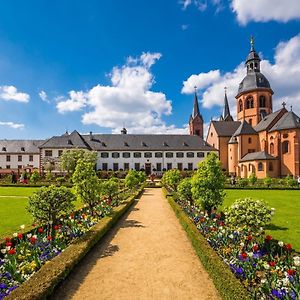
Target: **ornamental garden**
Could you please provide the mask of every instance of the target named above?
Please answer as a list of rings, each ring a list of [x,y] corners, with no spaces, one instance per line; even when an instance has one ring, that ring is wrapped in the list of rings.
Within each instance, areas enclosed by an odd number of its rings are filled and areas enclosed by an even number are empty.
[[[224,174],[216,154],[210,153],[194,172],[185,172],[174,169],[165,172],[161,180],[147,183],[150,186],[163,189],[170,204],[190,238],[197,254],[213,280],[223,299],[300,299],[300,265],[299,218],[297,214],[300,208],[300,191],[295,180],[289,177],[279,180],[271,179],[259,180],[253,175],[247,180],[243,179],[233,184]],[[4,221],[0,229],[0,235],[2,239],[0,259],[0,299],[18,299],[20,292],[25,299],[29,299],[33,289],[37,300],[49,296],[55,287],[102,237],[143,191],[146,185],[145,173],[132,170],[127,172],[98,174],[95,170],[96,155],[92,152],[69,150],[62,160],[62,166],[66,172],[64,177],[52,178],[51,169],[43,179],[35,171],[28,179],[29,184],[25,186],[11,186],[9,178],[4,179],[0,188],[0,219]],[[36,284],[37,280],[42,280],[41,276],[47,278],[47,284]]]

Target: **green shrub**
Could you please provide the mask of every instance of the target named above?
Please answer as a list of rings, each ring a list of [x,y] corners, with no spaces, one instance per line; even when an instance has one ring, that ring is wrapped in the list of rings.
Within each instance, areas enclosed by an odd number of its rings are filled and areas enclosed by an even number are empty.
[[[35,221],[41,224],[47,224],[48,228],[48,233],[52,232],[51,231],[52,224],[56,224],[58,219],[71,211],[74,207],[73,202],[75,198],[74,194],[68,188],[64,187],[57,187],[53,185],[47,187],[43,187],[37,190],[34,194],[29,197],[29,205],[27,209],[32,215]]]
[[[105,197],[108,198],[108,202],[109,204],[112,202],[113,198],[117,192],[118,190],[118,179],[114,178],[111,178],[111,179],[101,182],[100,187],[100,194]]]
[[[181,176],[181,172],[177,169],[171,169],[173,170],[169,170],[164,173],[162,179],[162,183],[167,186],[176,191],[177,187],[180,182],[182,178]]]
[[[285,185],[289,187],[293,187],[297,186],[297,182],[291,175],[287,175],[285,178]]]
[[[218,206],[222,204],[225,194],[224,190],[225,180],[225,176],[221,168],[221,163],[218,158],[217,154],[212,152],[208,155],[204,161],[199,163],[198,169],[194,174],[191,181],[192,185],[192,192],[193,198],[196,204],[201,206],[203,209],[207,210],[209,214],[214,206]]]
[[[249,177],[248,179],[251,185],[255,185],[257,183],[257,179],[258,180],[256,175],[254,174],[256,173],[252,173]]]
[[[248,186],[249,182],[247,178],[240,178],[238,181],[238,186],[243,187],[244,187]]]
[[[225,209],[226,222],[235,226],[241,227],[246,226],[251,228],[252,232],[258,232],[261,227],[265,227],[269,223],[270,223],[273,212],[274,209],[270,208],[267,203],[261,200],[255,200],[251,198],[246,198],[244,199],[239,199],[234,202],[231,206]]]
[[[190,201],[192,201],[192,187],[191,178],[187,178],[189,177],[182,179],[177,188],[177,190],[178,194],[182,197]]]
[[[100,183],[95,171],[93,162],[88,162],[80,158],[77,162],[75,170],[72,176],[72,180],[74,184],[74,189],[77,196],[82,202],[88,205],[92,213],[94,213],[94,208],[99,201]]]
[[[48,171],[45,178],[46,178],[47,181],[52,181],[53,177],[52,173],[50,172],[52,171]]]
[[[272,178],[271,178],[268,176],[264,178],[264,185],[268,187],[269,188],[272,184]]]
[[[58,185],[62,185],[65,181],[65,178],[62,176],[56,178],[56,182]]]
[[[40,179],[40,175],[39,175],[38,171],[35,170],[31,175],[30,178],[30,183],[35,184],[36,184],[39,179]]]

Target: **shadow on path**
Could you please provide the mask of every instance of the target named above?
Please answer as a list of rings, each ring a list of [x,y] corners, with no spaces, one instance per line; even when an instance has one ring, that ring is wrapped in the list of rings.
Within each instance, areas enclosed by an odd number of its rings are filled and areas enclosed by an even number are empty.
[[[134,203],[129,209],[119,220],[102,238],[87,254],[78,264],[67,277],[67,278],[56,287],[52,295],[46,299],[54,300],[58,300],[70,298],[68,292],[68,297],[62,299],[61,295],[64,294],[64,289],[65,285],[71,287],[73,297],[85,278],[96,264],[98,259],[107,257],[112,256],[119,251],[119,246],[111,244],[111,242],[114,238],[118,231],[122,228],[128,228],[132,227],[139,228],[144,228],[145,226],[139,222],[131,219],[127,220],[129,214],[133,211],[140,210],[137,208],[135,208],[139,200],[134,202]]]

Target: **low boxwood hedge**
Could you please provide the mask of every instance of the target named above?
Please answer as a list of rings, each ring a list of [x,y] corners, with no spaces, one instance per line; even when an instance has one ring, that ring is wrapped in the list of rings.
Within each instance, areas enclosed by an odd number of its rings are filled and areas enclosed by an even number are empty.
[[[144,188],[141,189],[131,196],[121,205],[113,209],[113,213],[109,216],[103,218],[89,231],[84,235],[76,240],[59,255],[47,263],[28,280],[10,294],[6,299],[30,300],[46,299],[50,295],[51,295],[55,287],[63,280],[67,277],[67,276],[79,262],[93,247],[118,220],[129,208],[142,193]]]
[[[210,246],[194,224],[180,207],[174,200],[171,194],[168,194],[166,190],[163,189],[166,197],[169,203],[173,209],[182,226],[186,232],[198,256],[204,267],[209,274],[213,281],[222,298],[227,300],[242,300],[251,299],[248,293],[238,279],[234,275],[229,268],[220,258],[217,254]]]

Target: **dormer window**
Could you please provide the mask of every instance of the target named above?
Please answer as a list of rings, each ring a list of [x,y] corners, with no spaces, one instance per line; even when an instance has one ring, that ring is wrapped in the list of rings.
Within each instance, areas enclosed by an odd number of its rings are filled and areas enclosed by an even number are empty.
[[[189,145],[185,142],[183,142],[183,146],[185,146],[185,147]]]
[[[6,151],[6,147],[2,147],[2,151]]]
[[[144,142],[143,142],[140,144],[144,147],[147,147],[147,144]]]
[[[165,141],[163,144],[163,146],[168,147],[168,145]]]
[[[126,142],[124,142],[124,145],[125,147],[129,147],[129,144]]]
[[[73,145],[72,141],[69,139],[67,143],[69,144],[67,145]]]
[[[103,142],[100,144],[104,147],[106,147],[106,144]]]
[[[21,151],[23,151],[24,153],[25,149],[24,147],[23,147],[21,147]]]

